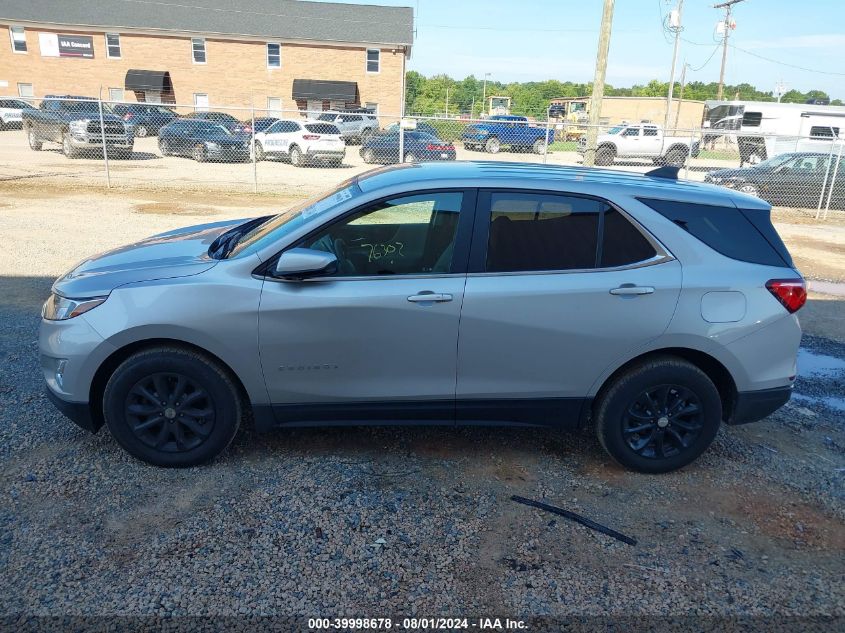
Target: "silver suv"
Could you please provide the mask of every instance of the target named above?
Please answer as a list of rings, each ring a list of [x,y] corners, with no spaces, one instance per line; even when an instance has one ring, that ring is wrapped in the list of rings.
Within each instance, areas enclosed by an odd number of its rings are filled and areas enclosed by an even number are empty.
[[[105,423],[116,440],[134,456],[156,465],[187,466],[209,461],[226,448],[246,418],[259,429],[342,424],[504,424],[566,428],[592,425],[605,449],[621,464],[642,472],[666,472],[688,464],[709,446],[722,421],[732,425],[761,419],[788,401],[792,389],[801,332],[795,313],[805,303],[805,285],[771,223],[766,202],[730,190],[674,180],[677,169],[665,167],[649,175],[523,164],[469,162],[405,165],[375,170],[347,181],[329,193],[275,216],[195,226],[161,234],[86,260],[58,280],[43,310],[40,335],[41,363],[51,399],[69,418],[94,433]]]
[[[340,131],[342,139],[348,144],[365,142],[368,138],[380,131],[377,116],[367,109],[345,112],[327,112],[319,115],[315,120],[335,124]]]

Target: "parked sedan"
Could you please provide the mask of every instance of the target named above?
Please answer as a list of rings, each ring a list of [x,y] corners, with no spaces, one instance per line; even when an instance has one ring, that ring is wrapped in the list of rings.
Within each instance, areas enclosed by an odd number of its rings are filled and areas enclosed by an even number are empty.
[[[705,177],[705,181],[762,198],[772,204],[790,207],[816,207],[820,200],[825,205],[829,196],[831,208],[845,208],[845,159],[841,159],[838,170],[836,164],[837,158],[826,153],[794,152],[779,155],[754,166],[736,169],[723,169],[710,172]]]
[[[318,122],[301,122],[290,120],[279,120],[263,132],[256,133],[254,149],[256,160],[263,160],[268,157],[281,157],[289,159],[292,165],[300,167],[310,163],[324,163],[330,166],[340,166],[345,155],[346,146],[342,139],[340,130],[333,124]]]
[[[237,132],[251,133],[252,129],[250,123],[242,122],[232,115],[227,113],[210,111],[200,111],[191,113],[185,118],[197,119],[222,125],[233,132]]]
[[[255,133],[264,132],[275,123],[280,120],[278,117],[259,117],[261,118],[256,118],[251,122],[253,125]]]
[[[214,123],[189,119],[177,119],[159,131],[159,148],[162,156],[180,155],[192,157],[198,162],[211,161],[247,161],[250,157],[250,142],[251,138],[249,134],[233,132],[222,125]]]
[[[421,161],[446,161],[455,160],[456,154],[454,145],[424,132],[408,131],[404,132],[404,140],[402,150],[404,154],[404,161],[400,161],[400,136],[398,131],[390,132],[372,137],[363,143],[359,153],[366,163],[391,163],[404,162],[411,163]]]
[[[135,137],[145,137],[149,135],[157,135],[160,129],[178,117],[177,113],[171,109],[157,104],[137,103],[139,104],[116,104],[111,108],[114,114],[123,118],[126,123],[134,126]]]

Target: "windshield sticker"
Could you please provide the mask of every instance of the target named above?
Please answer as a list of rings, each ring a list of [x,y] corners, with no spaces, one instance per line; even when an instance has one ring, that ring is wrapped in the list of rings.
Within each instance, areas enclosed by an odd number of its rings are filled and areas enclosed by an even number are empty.
[[[348,187],[320,200],[310,207],[302,211],[301,216],[303,219],[307,219],[352,198],[352,193]]]

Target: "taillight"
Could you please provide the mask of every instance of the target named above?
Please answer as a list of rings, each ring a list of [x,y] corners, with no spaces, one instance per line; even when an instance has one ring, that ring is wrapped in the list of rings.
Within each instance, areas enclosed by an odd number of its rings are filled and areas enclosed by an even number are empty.
[[[429,151],[446,151],[454,149],[452,145],[442,145],[429,144],[425,147]]]
[[[788,312],[793,313],[800,309],[805,304],[807,296],[806,291],[806,285],[803,279],[773,279],[766,282],[766,287],[779,302],[786,308]]]
[[[123,117],[124,120],[126,121],[130,120],[134,116],[130,113],[126,113]]]
[[[310,134],[304,134],[302,138],[305,140],[318,140],[320,139],[320,135]]]

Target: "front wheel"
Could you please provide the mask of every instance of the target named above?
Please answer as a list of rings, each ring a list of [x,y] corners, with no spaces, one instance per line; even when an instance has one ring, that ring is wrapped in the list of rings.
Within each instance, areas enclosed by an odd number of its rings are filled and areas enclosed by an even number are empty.
[[[68,158],[74,158],[78,155],[77,150],[73,147],[71,139],[70,134],[66,132],[62,137],[62,151],[64,155]]]
[[[414,163],[418,162],[419,159],[417,158],[415,154],[409,152],[405,154],[404,161],[406,163]]]
[[[290,160],[291,164],[297,167],[304,167],[304,160],[302,152],[298,146],[293,146],[290,151]]]
[[[160,152],[163,157],[172,156],[172,151],[169,139],[163,139],[159,138],[159,148]]]
[[[135,136],[140,137],[144,137],[148,136],[149,132],[146,126],[142,125],[141,125],[136,128],[135,132]]]
[[[678,469],[692,462],[711,444],[718,430],[722,415],[722,405],[718,391],[708,376],[696,366],[680,358],[666,356],[652,359],[628,369],[603,390],[598,399],[594,410],[598,440],[614,460],[627,468],[644,473],[663,473]]]
[[[195,352],[175,347],[158,347],[135,353],[118,367],[107,383],[103,398],[103,412],[110,432],[125,450],[140,460],[159,466],[186,467],[208,462],[220,454],[234,438],[242,417],[242,405],[237,387],[227,373],[209,359]]]
[[[682,168],[685,162],[686,162],[687,154],[686,150],[679,149],[675,149],[669,151],[666,155],[663,162],[667,165]]]
[[[489,153],[498,153],[501,148],[501,144],[498,138],[494,137],[487,139],[485,146],[485,150]]]
[[[547,150],[547,142],[542,139],[538,139],[533,145],[533,152],[537,154],[544,154]]]
[[[264,160],[266,156],[264,149],[262,145],[258,140],[254,144],[254,152],[255,160],[259,162]]]
[[[192,152],[192,158],[197,162],[205,162],[207,159],[207,155],[206,151],[205,146],[201,144],[197,144],[194,148]]]
[[[368,148],[363,151],[362,155],[363,161],[367,164],[371,164],[375,163],[375,154],[373,150]]]
[[[609,166],[614,162],[616,155],[616,150],[612,147],[600,147],[596,150],[595,159],[595,164],[598,166]]]
[[[754,184],[746,183],[737,187],[737,191],[756,197],[759,197],[759,192],[757,187]]]
[[[32,127],[27,127],[27,137],[30,148],[35,151],[40,151],[42,148],[42,143],[37,137]]]

